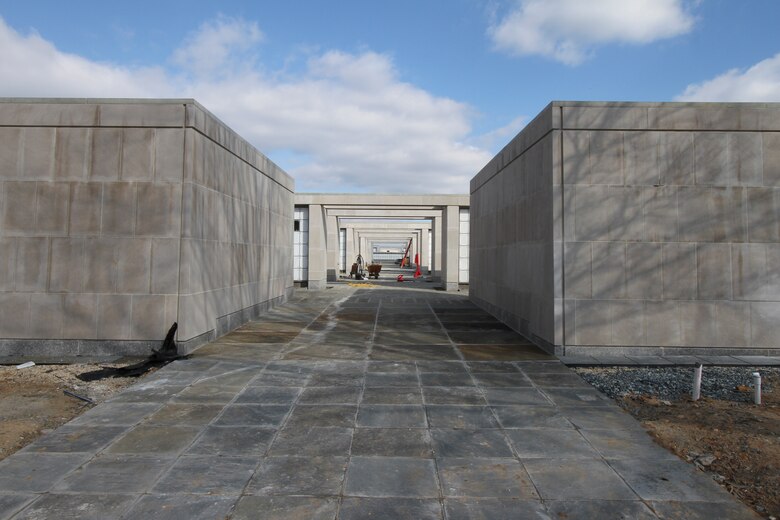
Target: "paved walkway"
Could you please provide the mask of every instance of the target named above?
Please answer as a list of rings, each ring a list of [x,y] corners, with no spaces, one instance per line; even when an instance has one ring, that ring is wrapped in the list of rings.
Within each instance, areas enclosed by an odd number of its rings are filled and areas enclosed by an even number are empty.
[[[0,518],[262,519],[464,519],[755,518],[709,478],[655,445],[636,422],[558,361],[541,352],[460,296],[431,291],[337,288],[319,292],[298,292],[292,302],[203,348],[190,359],[175,362],[0,463]]]

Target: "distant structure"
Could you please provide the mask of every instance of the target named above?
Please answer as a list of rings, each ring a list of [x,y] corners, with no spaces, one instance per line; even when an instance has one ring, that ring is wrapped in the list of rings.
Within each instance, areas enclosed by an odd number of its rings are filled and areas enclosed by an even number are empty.
[[[471,180],[471,216],[470,299],[542,346],[558,354],[746,354],[776,354],[780,346],[780,104],[692,103],[622,103],[552,102]]]
[[[366,261],[381,260],[380,256],[373,258],[374,245],[390,242],[406,244],[412,242],[409,257],[412,262],[418,256],[423,271],[430,272],[444,289],[454,291],[461,285],[469,282],[469,195],[406,195],[297,193],[295,197],[294,274],[295,281],[312,289],[323,289],[328,281],[336,281],[340,273],[349,273],[349,268],[359,253]]]

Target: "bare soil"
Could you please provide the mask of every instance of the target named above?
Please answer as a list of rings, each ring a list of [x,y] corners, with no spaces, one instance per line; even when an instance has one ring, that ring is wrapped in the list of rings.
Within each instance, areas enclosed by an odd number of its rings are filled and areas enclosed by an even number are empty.
[[[18,369],[14,366],[0,366],[0,456],[1,460],[22,448],[47,431],[57,428],[124,388],[136,382],[138,378],[127,377],[115,378],[107,378],[97,381],[85,382],[78,379],[76,375],[108,366],[113,367],[120,366],[113,364],[73,364],[71,365],[36,365],[30,368]],[[65,395],[65,390],[93,400],[93,404]]]
[[[772,390],[764,393],[762,406],[740,402],[703,398],[696,402],[686,399],[667,401],[644,395],[630,395],[618,399],[619,404],[641,422],[659,444],[708,473],[726,489],[765,518],[780,518],[780,377],[773,373],[765,378]],[[743,391],[753,391],[744,387]]]

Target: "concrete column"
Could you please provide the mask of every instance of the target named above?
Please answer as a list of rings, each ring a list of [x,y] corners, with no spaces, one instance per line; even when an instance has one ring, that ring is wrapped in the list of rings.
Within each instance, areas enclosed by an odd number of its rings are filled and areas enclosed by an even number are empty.
[[[345,266],[346,274],[348,275],[354,262],[357,255],[356,250],[354,236],[354,230],[347,227],[345,240],[346,242],[346,253]]]
[[[321,205],[309,205],[309,251],[308,288],[317,290],[324,289],[326,284],[326,240],[324,214],[323,209]]]
[[[447,206],[442,224],[443,231],[442,242],[443,269],[442,270],[442,287],[448,291],[458,291],[459,267],[459,231],[460,227],[459,206]]]
[[[421,230],[421,260],[420,262],[421,266],[421,270],[423,273],[427,273],[429,269],[430,263],[430,259],[428,258],[429,246],[429,230],[426,228]]]
[[[327,281],[338,281],[338,265],[339,243],[339,238],[338,219],[334,216],[326,216],[326,265]]]
[[[442,235],[442,225],[443,217],[434,217],[433,222],[433,243],[432,274],[436,280],[440,280],[442,275],[442,246],[443,242]]]

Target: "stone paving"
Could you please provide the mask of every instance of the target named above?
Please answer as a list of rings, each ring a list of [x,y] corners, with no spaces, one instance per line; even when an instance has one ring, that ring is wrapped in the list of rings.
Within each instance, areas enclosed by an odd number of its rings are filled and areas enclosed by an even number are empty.
[[[756,518],[706,476],[654,444],[637,422],[567,368],[458,295],[431,291],[392,289],[357,289],[341,285],[321,292],[298,291],[292,301],[196,352],[190,359],[176,361],[0,463],[0,518],[255,519],[348,519],[381,518],[435,519]]]

